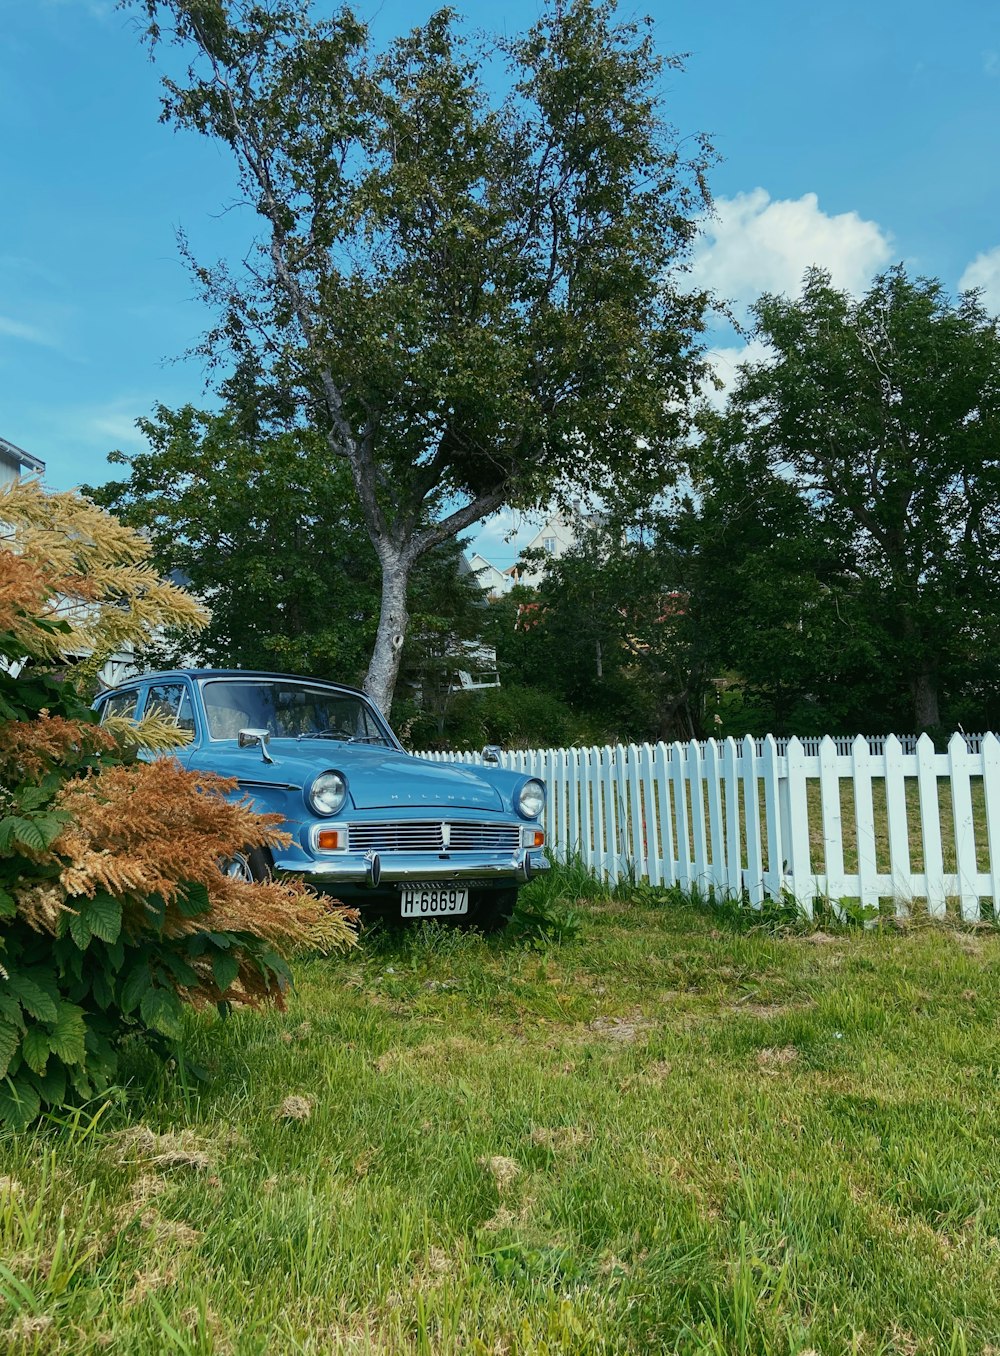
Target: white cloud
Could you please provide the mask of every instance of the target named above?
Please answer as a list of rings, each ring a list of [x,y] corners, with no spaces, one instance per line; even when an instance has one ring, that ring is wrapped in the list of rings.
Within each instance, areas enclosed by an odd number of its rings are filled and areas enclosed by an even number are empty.
[[[808,193],[795,200],[773,200],[762,187],[716,201],[716,218],[707,222],[694,259],[694,279],[744,310],[764,291],[796,296],[806,269],[814,264],[829,270],[834,285],[858,295],[865,290],[875,273],[890,261],[892,254],[891,236],[875,222],[863,220],[855,211],[829,216],[820,209],[816,193]]]
[[[962,291],[980,287],[983,291],[982,301],[985,307],[995,314],[1000,314],[1000,245],[992,249],[979,254],[965,270],[959,281],[959,286]]]
[[[0,336],[18,339],[41,346],[54,348],[58,346],[55,340],[37,327],[0,315]]]
[[[738,368],[742,363],[749,362],[754,363],[769,360],[773,355],[771,349],[760,340],[755,339],[743,346],[723,347],[715,348],[709,351],[708,358],[715,373],[722,384],[721,388],[716,388],[712,383],[707,381],[703,384],[702,393],[710,406],[719,410],[723,409],[729,394],[735,383]]]

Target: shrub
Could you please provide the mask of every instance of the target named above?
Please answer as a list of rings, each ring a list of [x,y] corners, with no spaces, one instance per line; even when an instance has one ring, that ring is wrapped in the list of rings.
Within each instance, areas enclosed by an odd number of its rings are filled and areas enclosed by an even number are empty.
[[[105,649],[142,638],[157,626],[197,623],[198,609],[181,591],[157,579],[145,562],[147,548],[140,538],[75,495],[44,495],[36,484],[21,485],[0,495],[0,523],[9,524],[0,543],[0,1008],[0,1123],[19,1129],[46,1108],[95,1094],[115,1077],[118,1045],[125,1034],[141,1033],[162,1049],[178,1032],[182,1005],[282,1005],[290,949],[306,945],[327,950],[353,943],[353,915],[312,895],[297,883],[252,884],[226,876],[220,864],[240,849],[286,842],[274,816],[260,816],[226,797],[234,783],[185,771],[173,760],[135,761],[136,746],[164,750],[180,743],[179,732],[161,722],[98,726],[83,692]],[[83,663],[67,670],[66,654],[83,652]]]

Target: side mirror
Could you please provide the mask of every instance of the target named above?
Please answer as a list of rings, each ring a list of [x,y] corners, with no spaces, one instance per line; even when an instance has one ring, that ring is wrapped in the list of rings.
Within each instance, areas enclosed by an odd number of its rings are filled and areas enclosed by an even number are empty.
[[[270,735],[267,730],[250,728],[243,728],[238,732],[238,743],[241,748],[252,747],[256,745],[260,746],[263,761],[270,764],[275,761],[266,748],[270,741]]]
[[[484,764],[492,766],[500,766],[502,750],[500,746],[496,745],[488,745],[483,748],[482,755]]]

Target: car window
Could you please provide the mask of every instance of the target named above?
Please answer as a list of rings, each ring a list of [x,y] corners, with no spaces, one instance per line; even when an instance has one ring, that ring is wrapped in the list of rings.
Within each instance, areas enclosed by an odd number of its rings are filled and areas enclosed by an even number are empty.
[[[129,719],[134,719],[138,703],[139,689],[132,689],[114,694],[105,700],[100,710],[100,718],[102,723],[111,717],[119,717]]]
[[[191,698],[186,684],[180,682],[153,684],[149,688],[144,709],[144,717],[155,716],[172,721],[179,729],[194,733],[194,720]]]
[[[243,728],[262,729],[276,737],[327,738],[358,741],[394,747],[371,707],[361,697],[284,680],[217,680],[204,683],[203,701],[211,739],[235,739]]]

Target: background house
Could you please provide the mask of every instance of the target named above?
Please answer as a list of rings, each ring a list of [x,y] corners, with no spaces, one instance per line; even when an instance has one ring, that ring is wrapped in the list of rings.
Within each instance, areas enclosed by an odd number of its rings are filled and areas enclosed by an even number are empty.
[[[22,473],[41,474],[45,469],[45,464],[4,438],[0,436],[0,488],[17,480]]]

